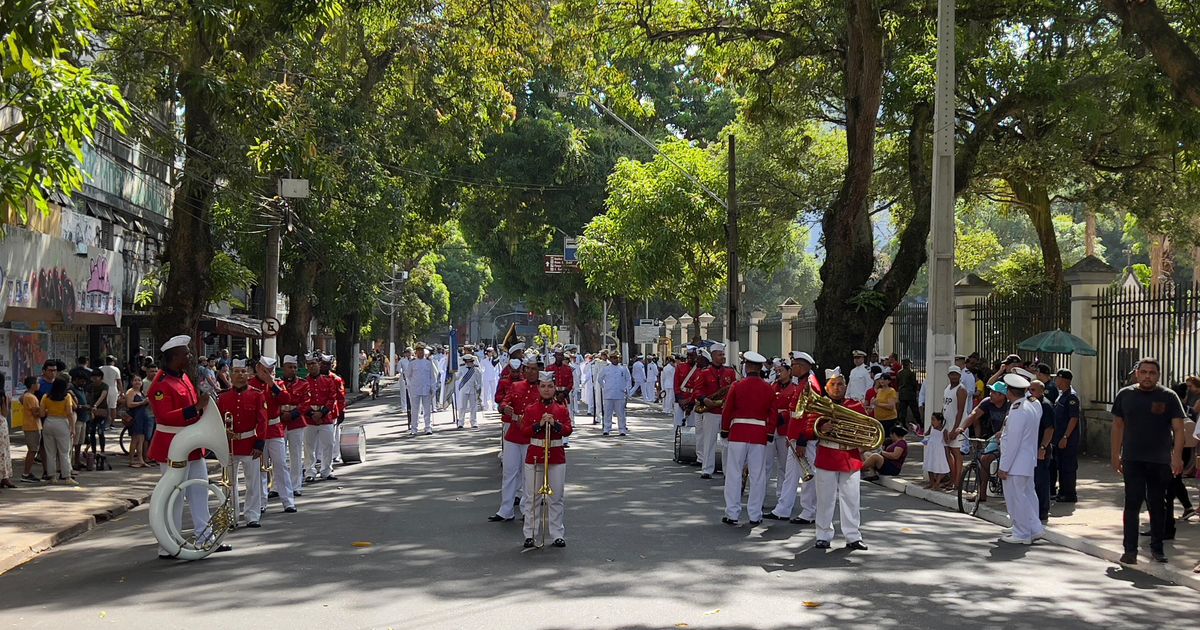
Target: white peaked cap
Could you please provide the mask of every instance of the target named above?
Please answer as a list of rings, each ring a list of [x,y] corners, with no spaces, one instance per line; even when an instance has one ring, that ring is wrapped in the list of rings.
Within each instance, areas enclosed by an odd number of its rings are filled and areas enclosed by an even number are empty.
[[[716,343],[711,345],[708,349],[710,353],[715,352],[726,352],[726,346],[721,343]]]
[[[743,356],[744,360],[751,363],[756,363],[760,364],[768,362],[767,361],[766,357],[759,353],[754,351],[746,351]]]
[[[524,343],[518,343],[508,348],[508,352],[511,353],[519,351],[523,351],[527,345]]]
[[[171,349],[179,347],[186,347],[190,345],[191,337],[186,335],[177,335],[168,340],[160,347],[160,351],[165,352]]]
[[[1019,374],[1011,373],[1004,376],[1003,380],[1005,384],[1011,387],[1019,389],[1027,389],[1030,385],[1030,381]]]
[[[800,351],[794,351],[790,354],[793,360],[803,360],[807,362],[811,365],[815,365],[816,363],[812,356],[806,352]]]

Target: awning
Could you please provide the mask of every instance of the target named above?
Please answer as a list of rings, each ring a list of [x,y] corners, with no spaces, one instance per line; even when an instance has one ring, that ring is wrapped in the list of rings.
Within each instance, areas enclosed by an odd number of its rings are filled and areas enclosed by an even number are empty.
[[[200,330],[204,332],[210,332],[223,335],[252,338],[262,338],[262,320],[245,315],[222,315],[206,314],[201,317]]]
[[[93,217],[111,222],[113,221],[111,212],[106,208],[98,203],[88,202],[86,205],[87,214]]]

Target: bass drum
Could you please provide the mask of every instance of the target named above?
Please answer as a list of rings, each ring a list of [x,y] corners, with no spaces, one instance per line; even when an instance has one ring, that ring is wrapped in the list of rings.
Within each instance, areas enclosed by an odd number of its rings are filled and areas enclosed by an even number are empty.
[[[674,448],[674,456],[673,461],[680,464],[689,465],[695,464],[698,460],[697,455],[696,428],[687,426],[675,427]]]

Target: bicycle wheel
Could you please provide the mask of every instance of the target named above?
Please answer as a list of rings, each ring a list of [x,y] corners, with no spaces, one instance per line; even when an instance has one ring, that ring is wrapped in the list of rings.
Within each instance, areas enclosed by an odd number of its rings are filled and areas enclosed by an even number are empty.
[[[978,510],[980,494],[980,472],[977,462],[970,462],[964,466],[960,484],[957,492],[958,506],[960,512],[974,516]]]
[[[999,476],[999,458],[997,457],[992,463],[990,468],[989,485],[989,491],[992,496],[1002,498],[1004,494],[1003,491],[1003,483]]]
[[[127,441],[128,437],[128,428],[124,426],[121,429],[118,439],[118,443],[122,453],[126,455],[129,453]]]

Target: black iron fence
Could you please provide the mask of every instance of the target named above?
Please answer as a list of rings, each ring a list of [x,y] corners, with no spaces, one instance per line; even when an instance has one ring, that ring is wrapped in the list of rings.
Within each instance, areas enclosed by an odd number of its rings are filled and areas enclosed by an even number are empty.
[[[1116,286],[1100,293],[1093,309],[1097,327],[1097,380],[1094,390],[1094,402],[1110,405],[1120,388],[1130,383],[1130,374],[1141,357],[1156,357],[1162,368],[1160,383],[1168,387],[1181,381],[1189,375],[1200,373],[1200,284],[1152,287]]]
[[[1037,353],[1018,349],[1018,344],[1038,333],[1057,330],[1070,331],[1070,307],[1069,292],[1019,297],[1006,297],[993,295],[977,300],[972,307],[972,317],[975,330],[975,348],[958,348],[963,355],[978,352],[987,370],[993,361],[1004,358],[1007,354],[1016,354],[1027,360],[1035,360],[1046,363],[1056,369],[1069,365],[1069,355]]]
[[[926,373],[926,352],[928,336],[928,302],[903,302],[892,314],[893,338],[893,348],[879,348],[881,353],[897,353],[899,357],[911,359],[914,371],[921,375]]]

